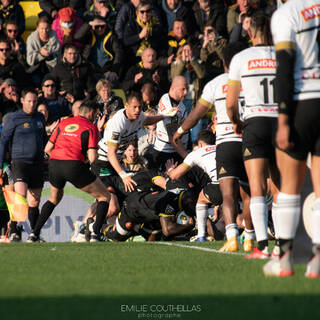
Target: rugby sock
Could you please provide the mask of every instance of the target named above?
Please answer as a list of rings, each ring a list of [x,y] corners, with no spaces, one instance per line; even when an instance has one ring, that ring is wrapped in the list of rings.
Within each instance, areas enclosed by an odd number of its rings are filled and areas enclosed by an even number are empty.
[[[296,231],[299,221],[301,208],[300,210],[300,195],[291,195],[280,192],[278,196],[277,203],[277,219],[276,217],[278,233],[280,239],[294,239]]]
[[[313,244],[318,245],[320,245],[320,198],[316,198],[315,202],[314,203],[314,208],[312,214],[312,229],[313,227],[312,240]]]
[[[198,237],[204,237],[206,233],[206,221],[208,214],[208,205],[206,204],[196,204],[196,213],[198,229]]]
[[[277,239],[279,238],[277,222],[277,204],[273,202],[272,205],[272,217],[274,229],[275,234],[275,238]]]
[[[254,240],[255,238],[255,232],[256,231],[252,230],[245,229],[245,240]]]
[[[226,234],[227,240],[232,239],[230,238],[237,237],[239,235],[237,227],[237,224],[235,223],[231,223],[233,224],[230,224],[225,227],[226,229]]]
[[[267,229],[267,225],[268,213],[266,201],[265,197],[260,196],[262,197],[252,197],[250,201],[250,209],[251,215],[256,237],[256,238],[259,244],[260,241],[267,241],[268,237]]]
[[[36,207],[29,207],[28,212],[28,217],[31,229],[32,231],[35,228],[37,221],[39,217],[39,208],[38,206]]]
[[[42,228],[45,224],[49,218],[53,211],[56,205],[49,201],[49,200],[47,201],[46,201],[42,207],[40,216],[39,217],[34,228],[32,228],[32,232],[33,232],[35,236],[39,236]]]
[[[99,235],[100,233],[101,228],[106,218],[107,212],[108,212],[109,204],[107,201],[99,201],[97,205],[96,214],[96,220],[94,224],[93,225],[93,230],[96,235]]]

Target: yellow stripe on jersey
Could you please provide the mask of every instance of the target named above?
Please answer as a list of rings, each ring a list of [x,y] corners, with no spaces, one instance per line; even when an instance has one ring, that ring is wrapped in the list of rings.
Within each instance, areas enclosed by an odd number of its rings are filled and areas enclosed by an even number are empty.
[[[204,106],[208,108],[208,109],[212,109],[210,108],[214,107],[214,104],[211,103],[201,98],[197,101],[200,103]]]
[[[228,84],[229,86],[233,86],[240,87],[241,86],[241,82],[237,80],[228,80]]]
[[[182,209],[182,197],[185,191],[183,191],[179,194],[178,205],[180,212]]]
[[[275,49],[276,51],[285,50],[296,50],[296,44],[293,42],[280,42],[276,44],[275,45]]]
[[[108,140],[107,145],[112,146],[118,146],[118,144],[110,141],[109,142]]]
[[[161,176],[156,176],[152,178],[152,183],[154,183],[154,179],[155,180],[159,178],[164,178]]]
[[[190,170],[191,167],[187,164],[183,162],[181,165],[187,169]]]
[[[174,214],[170,214],[160,213],[159,216],[162,217],[174,217]]]

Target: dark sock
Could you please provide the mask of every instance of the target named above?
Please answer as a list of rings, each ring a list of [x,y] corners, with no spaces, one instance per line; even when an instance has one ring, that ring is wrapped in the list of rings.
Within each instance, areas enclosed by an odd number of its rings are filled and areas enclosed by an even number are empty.
[[[32,230],[34,229],[36,224],[39,217],[39,207],[29,207],[28,212],[28,217],[31,229]]]
[[[55,205],[51,202],[49,200],[42,206],[41,213],[35,226],[33,230],[33,233],[37,236],[41,235],[40,234],[41,229],[47,221],[52,213],[56,205]]]
[[[17,230],[17,222],[13,221],[11,221],[10,224],[10,233],[13,234],[11,233],[15,233],[19,232]]]
[[[292,250],[293,244],[293,239],[279,239],[280,251],[280,257],[282,257],[287,251]]]
[[[258,241],[258,248],[261,252],[262,251],[266,248],[265,247],[269,246],[268,245],[268,240],[261,240],[263,241]]]
[[[102,226],[104,222],[108,211],[109,205],[109,203],[105,201],[99,201],[97,206],[96,215],[96,220],[93,226],[93,230],[95,234],[100,234],[100,231]]]

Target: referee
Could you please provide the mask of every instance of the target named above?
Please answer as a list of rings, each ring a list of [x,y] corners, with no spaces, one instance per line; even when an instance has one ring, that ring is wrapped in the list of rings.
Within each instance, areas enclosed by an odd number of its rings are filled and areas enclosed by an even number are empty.
[[[78,116],[68,118],[62,121],[51,136],[45,148],[45,152],[50,155],[49,166],[50,198],[42,207],[40,216],[34,229],[27,242],[38,242],[40,239],[40,232],[42,228],[63,196],[63,189],[67,181],[71,182],[74,186],[89,194],[98,201],[96,214],[96,218],[91,235],[90,242],[96,242],[100,240],[100,230],[108,211],[110,199],[110,194],[99,178],[96,177],[85,163],[87,157],[90,163],[93,163],[97,157],[98,137],[99,133],[97,127],[93,123],[96,116],[97,107],[95,103],[90,101],[84,101],[80,107]]]

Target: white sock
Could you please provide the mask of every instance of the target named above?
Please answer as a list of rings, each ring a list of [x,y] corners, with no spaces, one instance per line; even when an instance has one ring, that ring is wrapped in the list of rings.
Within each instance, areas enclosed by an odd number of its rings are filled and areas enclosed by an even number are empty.
[[[272,218],[274,227],[275,237],[277,239],[279,239],[279,236],[277,222],[277,204],[273,202],[272,205]]]
[[[300,206],[300,201],[301,195],[291,195],[280,192],[277,199],[277,224],[278,234],[280,239],[293,239],[295,236],[299,221],[301,209]]]
[[[320,243],[320,198],[316,198],[315,202],[314,203],[314,208],[312,214],[312,229],[313,227],[312,240],[313,244],[319,245]]]
[[[230,238],[237,237],[239,235],[237,227],[237,224],[235,223],[231,223],[233,224],[230,224],[225,227],[226,231],[226,234],[227,240],[232,239]]]
[[[204,237],[206,233],[206,221],[208,214],[208,205],[206,204],[196,204],[196,213],[198,229],[198,237]]]
[[[268,211],[265,197],[252,197],[250,200],[250,208],[251,216],[255,231],[257,241],[267,240],[268,238],[267,227],[268,215]]]
[[[256,231],[252,230],[245,229],[245,240],[255,240],[255,232]]]

